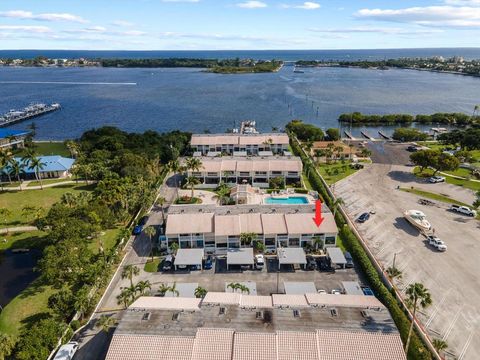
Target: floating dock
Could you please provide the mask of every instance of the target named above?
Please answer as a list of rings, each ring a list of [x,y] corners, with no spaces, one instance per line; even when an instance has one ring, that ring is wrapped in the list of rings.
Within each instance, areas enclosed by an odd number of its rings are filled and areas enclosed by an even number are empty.
[[[351,133],[345,130],[344,133],[347,138],[351,140],[357,140],[356,138],[351,135]]]
[[[383,138],[389,140],[391,140],[391,137],[388,136],[381,131],[378,131],[378,134]]]
[[[361,135],[365,137],[367,139],[373,141],[376,139],[372,137],[365,131],[361,131]]]
[[[4,114],[0,116],[0,127],[3,127],[11,125],[15,123],[33,118],[55,111],[61,109],[61,105],[57,103],[53,103],[49,105],[41,103],[32,104],[23,109],[19,110],[13,109]]]

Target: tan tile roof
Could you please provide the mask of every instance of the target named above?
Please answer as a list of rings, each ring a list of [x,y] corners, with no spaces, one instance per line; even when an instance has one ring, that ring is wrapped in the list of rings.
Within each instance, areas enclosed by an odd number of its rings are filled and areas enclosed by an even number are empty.
[[[222,161],[219,161],[214,159],[211,161],[206,160],[202,161],[202,165],[203,163],[202,169],[200,169],[200,172],[218,172],[222,171]]]
[[[194,337],[176,336],[146,335],[115,334],[112,339],[108,352],[105,359],[108,360],[190,360],[193,349],[194,341]]]
[[[242,159],[214,158],[201,158],[202,164],[201,172],[217,172],[217,173],[225,171],[239,172],[266,171],[279,171],[283,172],[287,171],[294,172],[301,172],[303,167],[301,160],[298,158],[272,159],[265,158],[265,159],[258,158]]]
[[[375,296],[353,295],[344,295],[322,294],[306,294],[305,296],[309,304],[312,305],[336,307],[363,308],[378,308],[376,307],[384,308],[384,306]]]
[[[214,228],[213,225],[213,221],[214,213],[190,213],[188,214],[172,214],[168,216],[166,231],[166,235],[190,233],[213,233]]]
[[[243,161],[239,160],[237,162],[236,170],[239,172],[249,172],[253,171],[253,161],[251,160],[247,160]]]
[[[139,309],[164,310],[181,310],[194,311],[199,310],[201,299],[194,298],[178,297],[164,297],[142,296],[129,306],[129,310]]]
[[[276,307],[287,307],[292,308],[303,307],[307,307],[309,306],[306,299],[304,295],[298,295],[276,294],[272,294],[273,306]]]
[[[258,309],[267,308],[272,308],[273,306],[272,296],[266,296],[246,295],[242,295],[240,301],[240,306],[242,307],[253,308],[260,308]]]
[[[240,235],[241,231],[240,224],[240,219],[238,215],[215,215],[214,218],[214,227],[216,236]]]
[[[237,293],[214,292],[208,292],[204,299],[203,300],[203,304],[211,304],[232,305],[236,305],[240,304],[240,302],[241,294]]]
[[[211,135],[197,134],[193,134],[191,140],[191,145],[195,146],[198,145],[223,145],[221,144],[230,145],[261,145],[270,139],[272,140],[272,144],[283,144],[285,145],[289,143],[287,134],[268,134],[246,135],[224,134],[215,134]]]
[[[240,226],[241,232],[248,232],[252,233],[261,234],[263,233],[262,221],[261,220],[260,214],[253,214],[247,213],[249,214],[241,214],[239,215],[240,221]]]
[[[221,171],[228,171],[235,172],[236,170],[237,161],[235,160],[222,159],[221,164]]]
[[[318,356],[316,332],[304,332],[282,331],[277,331],[277,344],[278,360],[307,360],[316,359]]]
[[[289,234],[309,234],[332,233],[336,233],[337,229],[333,214],[329,213],[322,213],[324,219],[321,225],[318,228],[313,220],[314,214],[313,212],[310,214],[301,213],[297,214],[285,214],[285,218],[287,229]]]
[[[276,351],[276,334],[272,333],[258,333],[236,332],[234,336],[233,355],[231,360],[252,360],[256,359],[267,360],[277,360]]]
[[[191,360],[231,360],[232,356],[234,330],[230,329],[217,329],[199,328],[196,335]]]
[[[406,360],[405,354],[400,336],[396,333],[365,332],[324,330],[317,330],[317,340],[319,352],[318,360],[344,360],[348,359],[363,360]]]
[[[284,216],[283,214],[261,214],[261,218],[263,229],[263,234],[287,234],[287,229]]]

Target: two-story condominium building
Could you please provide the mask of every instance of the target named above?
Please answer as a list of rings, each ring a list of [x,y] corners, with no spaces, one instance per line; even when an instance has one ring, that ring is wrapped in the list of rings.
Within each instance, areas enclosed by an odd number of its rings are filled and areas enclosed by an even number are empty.
[[[286,185],[300,183],[303,166],[299,157],[267,157],[203,157],[199,159],[202,161],[202,168],[196,172],[189,170],[186,175],[197,177],[200,181],[198,187],[209,188],[214,188],[221,182],[228,184],[242,184],[247,183],[253,186],[263,188],[268,188],[270,179],[281,177]]]
[[[240,237],[242,233],[257,233],[257,240],[265,244],[267,250],[273,250],[279,247],[298,247],[315,246],[316,239],[320,238],[326,247],[336,246],[337,229],[333,215],[326,206],[321,207],[324,220],[318,228],[313,221],[316,206],[312,205],[255,205],[217,206],[213,205],[195,206],[171,206],[168,213],[165,235],[164,246],[170,246],[172,242],[178,243],[180,248],[204,248],[205,252],[221,254],[230,249],[253,245],[241,244]]]
[[[256,155],[262,151],[270,151],[276,154],[283,154],[284,151],[288,151],[289,141],[288,135],[284,133],[247,134],[241,134],[230,133],[226,134],[193,134],[191,140],[191,146],[194,152],[198,152],[206,156],[209,152],[214,153],[221,153],[233,155],[236,152],[245,152],[249,155]]]

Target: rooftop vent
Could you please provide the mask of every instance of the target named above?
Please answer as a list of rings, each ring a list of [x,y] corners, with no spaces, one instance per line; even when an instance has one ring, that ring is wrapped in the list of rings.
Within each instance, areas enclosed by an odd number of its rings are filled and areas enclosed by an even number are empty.
[[[300,311],[298,310],[293,310],[293,314],[295,318],[301,317],[300,316]]]
[[[224,307],[220,307],[219,311],[219,315],[225,315],[226,311],[226,308]]]
[[[337,309],[333,308],[330,310],[331,316],[335,317],[339,316],[338,315]]]
[[[231,212],[232,211],[228,210],[227,209],[226,214],[230,214]]]
[[[180,313],[174,313],[172,317],[173,322],[174,321],[178,321]]]
[[[145,313],[144,313],[142,317],[142,320],[148,321],[149,319],[150,321],[151,313],[149,312]]]
[[[262,320],[264,317],[263,311],[257,311],[256,314],[256,319],[258,320]]]
[[[367,318],[369,318],[369,315],[367,311],[366,310],[362,310],[361,313],[362,317]]]

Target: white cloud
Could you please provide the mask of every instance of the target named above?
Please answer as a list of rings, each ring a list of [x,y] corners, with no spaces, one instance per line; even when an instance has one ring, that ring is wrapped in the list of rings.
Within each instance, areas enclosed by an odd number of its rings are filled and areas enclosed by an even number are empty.
[[[318,9],[322,6],[318,3],[314,2],[304,2],[303,4],[299,5],[282,5],[283,8],[292,8],[308,10],[313,10]]]
[[[161,0],[162,2],[169,3],[197,3],[201,1],[199,0]]]
[[[129,27],[134,26],[134,23],[127,21],[121,20],[117,20],[110,23],[113,24],[111,25],[122,27]]]
[[[480,6],[480,0],[444,0],[445,4],[457,6],[472,6],[472,7],[476,6]]]
[[[354,15],[358,18],[401,23],[411,23],[424,26],[447,27],[465,28],[474,27],[480,27],[480,8],[468,7],[440,6],[430,6],[426,7],[415,7],[400,9],[361,9]]]
[[[140,31],[136,30],[118,31],[110,31],[106,28],[102,26],[93,26],[88,28],[78,29],[74,29],[64,30],[63,33],[72,34],[91,34],[99,36],[119,36],[136,37],[146,35],[147,33]]]
[[[0,31],[11,32],[23,32],[44,33],[48,33],[53,31],[48,27],[44,26],[29,26],[9,25],[0,25]]]
[[[264,8],[268,6],[266,3],[259,1],[251,0],[253,1],[247,1],[242,3],[238,3],[235,5],[241,8],[255,9],[256,8]]]
[[[389,27],[381,27],[359,26],[360,27],[342,28],[310,28],[309,31],[321,33],[334,33],[338,34],[359,33],[376,33],[398,35],[424,35],[438,33],[442,33],[444,30],[436,29],[409,29]]]
[[[16,19],[27,20],[50,21],[62,21],[71,22],[86,23],[87,21],[79,16],[67,13],[45,13],[35,14],[29,11],[17,10],[11,10],[13,11],[0,12],[0,17],[14,18]]]

